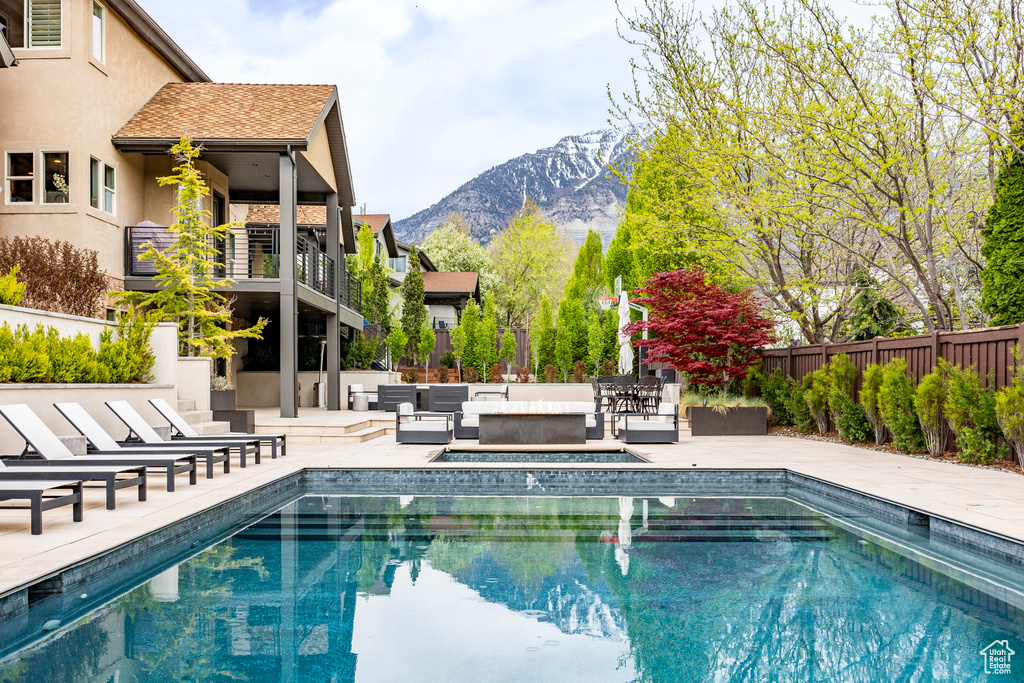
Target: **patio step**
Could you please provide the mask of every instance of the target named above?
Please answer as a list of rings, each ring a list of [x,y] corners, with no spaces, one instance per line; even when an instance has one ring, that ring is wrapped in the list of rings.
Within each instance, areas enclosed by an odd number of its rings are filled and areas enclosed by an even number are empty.
[[[195,401],[192,399],[185,400],[181,399],[177,399],[177,413],[182,414],[195,410]]]
[[[189,423],[196,432],[201,435],[216,435],[229,433],[230,429],[230,423],[225,421],[216,421],[211,420],[194,423]]]
[[[371,426],[345,433],[338,433],[328,434],[324,433],[316,434],[288,434],[288,444],[312,444],[327,445],[356,444],[395,434],[393,428]],[[257,434],[261,431],[258,427]]]
[[[187,424],[194,425],[209,422],[213,420],[213,415],[212,411],[201,411],[191,410],[186,412],[178,411]]]

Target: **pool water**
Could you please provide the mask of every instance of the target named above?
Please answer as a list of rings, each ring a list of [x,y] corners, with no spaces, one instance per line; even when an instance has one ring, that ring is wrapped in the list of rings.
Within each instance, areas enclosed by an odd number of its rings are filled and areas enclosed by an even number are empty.
[[[1024,619],[1012,600],[996,599],[981,580],[964,584],[933,562],[788,499],[776,498],[637,498],[351,497],[312,496],[299,499],[0,662],[0,682],[337,681],[1011,681],[1024,679]],[[998,640],[1012,651],[1009,674],[987,675],[982,650]]]

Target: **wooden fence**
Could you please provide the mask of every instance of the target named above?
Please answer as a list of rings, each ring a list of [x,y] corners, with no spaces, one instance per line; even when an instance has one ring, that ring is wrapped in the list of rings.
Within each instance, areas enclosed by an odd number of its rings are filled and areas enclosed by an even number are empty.
[[[516,342],[517,350],[514,364],[518,366],[531,365],[528,330],[524,328],[512,328],[512,332]],[[450,330],[440,329],[435,330],[436,343],[429,360],[429,366],[435,368],[439,365],[440,359],[445,353],[452,350]],[[497,340],[499,349],[503,329],[499,329],[497,333]],[[412,365],[411,359],[403,359],[402,365]]]
[[[763,355],[762,367],[766,373],[780,368],[786,375],[798,380],[807,374],[821,368],[831,357],[845,353],[861,373],[869,363],[885,364],[895,358],[904,358],[908,366],[908,373],[917,382],[932,370],[940,357],[965,369],[973,365],[987,384],[989,374],[993,375],[996,388],[1001,388],[1011,381],[1014,366],[1012,348],[1018,344],[1024,349],[1024,324],[954,332],[937,332],[926,335],[898,338],[876,338],[868,341],[831,344],[818,344],[766,350]]]

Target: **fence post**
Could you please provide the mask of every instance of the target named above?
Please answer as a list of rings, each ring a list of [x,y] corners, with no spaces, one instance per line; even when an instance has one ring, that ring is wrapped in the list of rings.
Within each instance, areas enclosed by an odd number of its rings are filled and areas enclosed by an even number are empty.
[[[931,335],[932,362],[933,368],[938,367],[939,361],[939,348],[940,344],[939,337],[939,331],[935,330]]]
[[[874,364],[878,364],[878,341],[879,337],[877,336],[871,339],[870,359],[870,363]]]
[[[828,360],[827,351],[828,344],[822,341],[821,350],[821,368],[825,368]]]
[[[787,347],[786,363],[785,370],[785,374],[788,378],[793,376],[792,369],[792,358],[793,348],[791,345]],[[1024,324],[1021,326],[1024,327]]]
[[[1018,327],[1018,345],[1023,352],[1024,350],[1024,323],[1021,323]]]

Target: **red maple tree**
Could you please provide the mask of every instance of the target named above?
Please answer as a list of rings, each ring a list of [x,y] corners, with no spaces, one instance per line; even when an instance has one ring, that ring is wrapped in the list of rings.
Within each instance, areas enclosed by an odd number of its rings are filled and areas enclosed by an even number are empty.
[[[775,341],[774,322],[765,316],[760,305],[749,290],[733,293],[711,283],[702,269],[692,269],[658,273],[638,287],[635,302],[650,309],[646,325],[650,339],[634,341],[636,346],[648,348],[648,362],[666,362],[695,384],[718,386],[725,392],[732,380],[744,377],[763,346]],[[627,326],[626,331],[634,335],[643,331],[645,323],[639,320]]]

